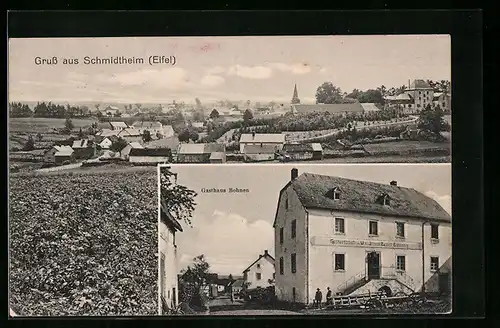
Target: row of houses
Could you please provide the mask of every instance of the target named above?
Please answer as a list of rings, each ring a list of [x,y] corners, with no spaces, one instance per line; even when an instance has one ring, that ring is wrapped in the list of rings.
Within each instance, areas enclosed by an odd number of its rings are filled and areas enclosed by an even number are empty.
[[[130,133],[134,134],[138,133],[142,135],[146,130],[155,135],[160,134],[166,138],[171,137],[175,134],[172,125],[164,125],[160,122],[148,121],[137,121],[130,125],[124,122],[120,121],[111,121],[109,122],[103,122],[98,124],[98,128],[102,131],[99,135],[103,135],[107,136],[111,133],[110,131],[120,131],[125,130]],[[117,132],[113,134],[118,136]]]

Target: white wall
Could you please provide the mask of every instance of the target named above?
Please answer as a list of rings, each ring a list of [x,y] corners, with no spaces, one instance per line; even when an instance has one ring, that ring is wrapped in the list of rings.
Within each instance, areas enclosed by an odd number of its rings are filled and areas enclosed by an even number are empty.
[[[295,288],[295,301],[301,303],[305,303],[307,299],[307,290],[306,286],[307,282],[306,233],[306,214],[296,194],[292,188],[288,188],[282,194],[279,204],[278,215],[275,228],[275,268],[276,272],[275,289],[278,300],[293,302],[293,288]],[[291,223],[293,219],[297,219],[296,236],[295,240],[291,238]],[[296,273],[291,273],[291,254],[296,252]],[[280,275],[280,259],[282,256],[284,260],[284,274]],[[284,227],[284,237],[283,244],[280,244],[280,228]],[[288,199],[288,211],[286,208],[286,199]]]
[[[166,156],[130,156],[129,158],[129,162],[134,163],[168,163],[170,159],[170,157]]]
[[[281,150],[283,147],[284,143],[274,143],[262,142],[264,143],[258,142],[242,142],[244,143],[240,143],[240,153],[243,153],[244,147],[246,145],[256,145],[260,146],[261,144],[265,146],[271,146],[276,147],[277,150]]]
[[[266,257],[261,257],[257,262],[252,265],[246,273],[246,278],[245,282],[251,284],[247,287],[250,289],[256,288],[258,287],[265,288],[271,285],[268,281],[273,278],[275,270],[274,264],[269,261]],[[261,273],[261,278],[259,281],[257,278],[257,273]]]
[[[398,274],[400,279],[411,284],[414,289],[420,289],[422,282],[422,252],[421,248],[422,234],[422,221],[408,218],[385,217],[381,215],[320,210],[309,210],[309,235],[310,239],[309,258],[310,263],[309,272],[309,301],[312,302],[313,294],[317,287],[321,289],[325,295],[326,287],[330,287],[335,294],[337,288],[356,275],[366,273],[367,266],[366,261],[367,253],[373,251],[380,252],[381,277],[390,277],[396,273],[396,256],[406,256],[406,271]],[[430,237],[430,226],[426,225],[424,234],[425,246],[425,253],[426,281],[432,274],[430,270],[430,254],[439,255],[441,265],[451,256],[451,226],[447,224],[440,224],[440,244],[431,244]],[[343,240],[374,241],[395,242],[402,248],[393,248],[374,246],[333,246],[330,239]],[[334,271],[334,253],[345,253],[345,272]],[[335,217],[345,218],[345,234],[338,234],[334,233]],[[378,221],[378,236],[369,236],[369,220]],[[405,222],[405,238],[396,237],[396,222]],[[404,245],[412,249],[403,249]]]
[[[178,270],[177,251],[175,245],[175,234],[170,231],[164,223],[159,223],[159,245],[160,255],[158,258],[159,272],[158,276],[160,277],[161,270],[160,265],[161,254],[165,255],[164,278],[163,294],[169,306],[172,306],[174,300],[179,304],[178,293],[178,280],[177,278]],[[158,296],[159,300],[158,302],[160,311],[162,305],[160,296],[162,292],[161,280],[159,277],[158,286]],[[175,295],[173,290],[175,287]]]

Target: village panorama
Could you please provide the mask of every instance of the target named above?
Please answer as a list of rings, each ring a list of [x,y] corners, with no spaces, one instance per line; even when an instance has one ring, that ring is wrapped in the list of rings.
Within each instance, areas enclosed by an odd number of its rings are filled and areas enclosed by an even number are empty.
[[[309,165],[305,164],[261,166],[211,165],[207,167],[178,165],[160,166],[160,191],[158,309],[161,315],[322,315],[369,314],[442,314],[451,312],[452,272],[451,164],[386,165],[358,164]],[[206,183],[223,184],[223,175],[251,190],[251,196],[219,194],[209,195],[198,190]]]
[[[290,103],[221,100],[215,103],[204,103],[198,98],[193,99],[193,104],[174,101],[168,104],[122,104],[90,103],[58,104],[50,102],[26,103],[13,101],[9,105],[9,156],[11,172],[36,171],[48,171],[103,166],[115,169],[117,165],[123,166],[154,165],[161,163],[184,163],[293,162],[304,161],[324,163],[349,162],[450,162],[451,98],[449,81],[435,81],[416,79],[395,87],[382,86],[364,91],[356,89],[349,93],[344,92],[328,81],[317,87],[315,104],[303,104],[299,97],[300,85],[290,85]]]

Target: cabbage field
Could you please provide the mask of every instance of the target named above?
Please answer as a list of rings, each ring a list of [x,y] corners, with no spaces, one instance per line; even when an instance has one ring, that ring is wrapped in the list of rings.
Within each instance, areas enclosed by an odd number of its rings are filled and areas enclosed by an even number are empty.
[[[9,194],[9,245],[10,267],[9,287],[11,308],[20,316],[95,315],[157,315],[157,179],[156,170],[124,172],[64,173],[48,175],[25,175],[11,176]]]

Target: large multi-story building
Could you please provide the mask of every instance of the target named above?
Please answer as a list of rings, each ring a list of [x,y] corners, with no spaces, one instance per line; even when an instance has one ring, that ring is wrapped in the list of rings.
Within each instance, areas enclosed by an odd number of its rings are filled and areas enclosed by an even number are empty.
[[[276,294],[279,300],[307,304],[312,304],[317,287],[325,293],[328,286],[335,294],[352,295],[384,291],[388,294],[409,293],[414,291],[437,292],[450,292],[451,258],[451,217],[436,201],[413,189],[401,187],[394,181],[387,184],[382,184],[307,173],[298,176],[298,169],[291,169],[291,179],[280,191],[274,224],[276,269]]]
[[[451,96],[447,93],[435,93],[433,88],[425,81],[421,79],[417,79],[408,84],[408,88],[398,95],[394,96],[386,96],[385,100],[388,105],[399,109],[403,114],[417,114],[429,105],[433,107],[439,104],[442,109],[447,111],[451,110],[450,104],[451,102]]]

